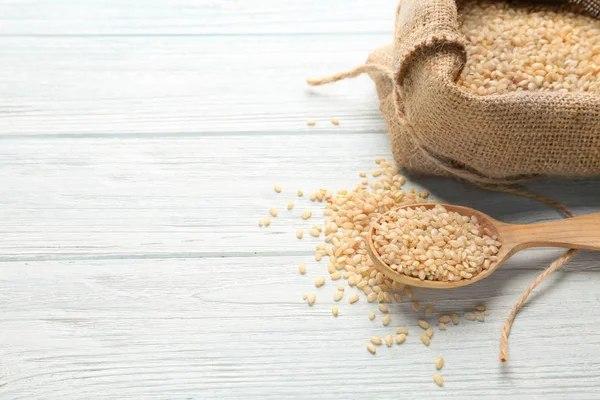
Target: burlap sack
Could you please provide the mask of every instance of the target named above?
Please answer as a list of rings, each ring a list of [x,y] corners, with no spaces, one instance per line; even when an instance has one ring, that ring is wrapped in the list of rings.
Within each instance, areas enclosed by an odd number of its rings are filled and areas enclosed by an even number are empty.
[[[363,70],[375,81],[382,111],[387,121],[394,155],[398,164],[412,172],[456,176],[479,182],[511,182],[547,175],[578,177],[600,175],[600,95],[587,93],[519,92],[500,95],[476,96],[462,89],[455,83],[467,57],[458,31],[457,8],[455,0],[401,0],[397,13],[393,45],[381,48],[370,55],[365,66],[377,67]],[[600,0],[574,0],[596,17],[600,17]]]

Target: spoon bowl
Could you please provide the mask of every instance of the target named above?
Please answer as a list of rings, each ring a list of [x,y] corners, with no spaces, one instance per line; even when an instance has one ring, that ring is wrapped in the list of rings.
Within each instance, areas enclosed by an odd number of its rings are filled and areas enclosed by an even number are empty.
[[[600,213],[590,214],[562,220],[533,224],[521,225],[504,223],[497,220],[484,213],[468,207],[440,204],[447,210],[469,217],[474,216],[478,219],[479,224],[497,236],[502,245],[496,255],[497,261],[491,263],[489,267],[481,271],[470,279],[462,279],[458,281],[449,281],[425,280],[400,273],[393,269],[382,260],[374,245],[373,240],[375,233],[375,227],[371,225],[368,238],[367,251],[376,268],[389,278],[404,284],[416,287],[437,288],[445,289],[466,286],[488,277],[513,255],[520,250],[533,247],[556,247],[595,250],[600,250]],[[413,204],[391,210],[381,216],[377,221],[379,223],[384,215],[401,208],[409,208],[424,207],[430,210],[439,204]]]

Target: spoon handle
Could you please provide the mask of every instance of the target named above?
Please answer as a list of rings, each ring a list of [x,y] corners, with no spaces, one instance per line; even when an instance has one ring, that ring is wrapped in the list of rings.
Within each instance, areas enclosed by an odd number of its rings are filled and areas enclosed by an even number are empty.
[[[532,247],[556,247],[595,250],[600,250],[600,213],[594,213],[561,220],[541,223],[524,225],[508,224],[504,225],[504,229],[503,238],[505,243],[514,246],[516,251]]]

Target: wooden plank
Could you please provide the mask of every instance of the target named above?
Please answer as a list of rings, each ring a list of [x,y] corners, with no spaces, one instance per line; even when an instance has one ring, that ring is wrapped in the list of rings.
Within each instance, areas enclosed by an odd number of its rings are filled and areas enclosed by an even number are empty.
[[[191,2],[138,1],[130,3],[99,0],[81,5],[68,1],[49,3],[36,1],[29,7],[0,3],[3,24],[0,30],[0,86],[2,90],[0,101],[0,136],[27,135],[140,135],[207,134],[211,133],[305,131],[306,119],[316,119],[329,128],[328,118],[335,115],[356,133],[382,126],[372,83],[367,77],[321,90],[308,89],[306,77],[336,72],[362,64],[371,51],[390,42],[394,5],[380,0],[371,7],[348,7],[341,0],[327,5],[312,0],[303,4],[285,3],[275,7],[269,2],[254,2],[250,5]],[[364,110],[358,118],[355,110]]]
[[[600,351],[600,335],[592,322],[598,319],[597,271],[557,274],[519,316],[511,338],[510,364],[502,366],[498,361],[499,331],[512,304],[537,272],[501,270],[484,282],[458,290],[442,291],[415,289],[415,298],[426,304],[434,304],[437,312],[467,310],[484,301],[491,313],[485,323],[461,320],[461,324],[436,333],[429,348],[418,341],[417,314],[411,311],[409,302],[391,305],[392,324],[387,329],[380,324],[381,313],[373,322],[366,315],[377,307],[364,301],[349,306],[347,298],[355,289],[347,288],[337,320],[331,315],[332,293],[337,285],[330,282],[316,291],[312,282],[326,268],[301,256],[150,260],[52,261],[2,264],[0,330],[2,367],[0,375],[0,398],[12,399],[151,398],[394,398],[401,394],[413,398],[429,396],[459,399],[484,395],[491,398],[563,398],[565,389],[579,398],[591,398],[600,373],[595,355]],[[405,345],[379,348],[375,357],[364,349],[370,335],[389,335],[397,325],[410,327]],[[432,381],[434,357],[445,356],[445,389],[437,388]],[[317,291],[317,302],[311,309],[300,299],[303,292]],[[307,262],[309,270],[305,277],[297,274],[297,263]]]
[[[178,257],[198,257],[243,254],[305,254],[313,249],[310,239],[297,240],[294,233],[297,228],[306,228],[319,221],[323,205],[308,201],[309,192],[323,187],[331,189],[351,188],[360,182],[358,171],[375,169],[374,158],[389,155],[388,140],[384,134],[353,135],[342,132],[309,136],[302,135],[216,136],[162,139],[68,138],[48,140],[4,140],[4,146],[0,146],[0,169],[5,171],[0,189],[0,217],[4,239],[0,243],[0,261]],[[560,217],[556,211],[527,199],[479,190],[456,182],[432,179],[423,179],[406,187],[427,188],[437,198],[446,202],[471,206],[507,222],[533,222]],[[567,203],[578,213],[600,210],[600,188],[593,181],[575,182],[561,181],[539,190]],[[270,207],[277,207],[281,212],[269,228],[258,229],[257,220],[266,216]],[[309,222],[298,218],[305,209],[311,209],[315,215]],[[273,186],[276,182],[284,187],[283,194],[274,193]],[[296,204],[292,212],[284,209],[290,199]],[[305,196],[300,200],[296,195],[297,188],[304,190]]]

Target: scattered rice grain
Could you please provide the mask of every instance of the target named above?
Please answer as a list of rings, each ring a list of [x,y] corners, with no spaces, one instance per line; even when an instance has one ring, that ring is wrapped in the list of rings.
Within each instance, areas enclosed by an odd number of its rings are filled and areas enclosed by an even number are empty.
[[[430,339],[430,337],[424,333],[420,335],[420,339],[424,345],[429,346],[431,342]]]
[[[423,320],[419,320],[418,322],[418,326],[425,330],[429,328],[430,326],[430,325],[427,321]]]
[[[343,292],[338,290],[338,291],[335,292],[333,298],[335,302],[340,301],[343,297]]]
[[[383,326],[387,326],[391,322],[391,318],[390,314],[387,314],[383,317],[382,322]]]
[[[371,343],[373,343],[375,345],[381,345],[383,342],[382,338],[381,338],[377,336],[371,336],[370,339]]]
[[[401,334],[408,335],[408,328],[402,327],[398,327],[400,328],[396,328],[396,332],[397,334]]]
[[[391,335],[387,335],[385,338],[385,342],[387,346],[387,347],[391,347],[393,345],[394,341],[394,337]]]
[[[303,263],[299,265],[299,273],[301,274],[305,274],[307,270],[306,265]]]
[[[458,325],[460,322],[460,320],[457,314],[456,313],[452,313],[451,316],[452,323],[455,325]]]
[[[369,342],[366,346],[367,350],[372,354],[375,355],[376,353],[376,349],[374,345],[370,343]]]
[[[399,344],[403,343],[406,339],[406,334],[402,333],[400,334],[398,334],[395,339],[396,343]]]

